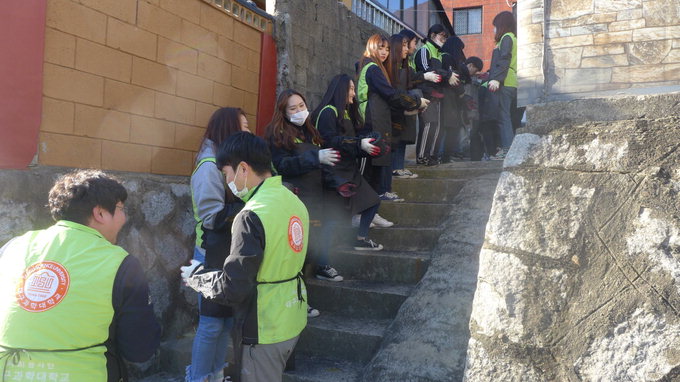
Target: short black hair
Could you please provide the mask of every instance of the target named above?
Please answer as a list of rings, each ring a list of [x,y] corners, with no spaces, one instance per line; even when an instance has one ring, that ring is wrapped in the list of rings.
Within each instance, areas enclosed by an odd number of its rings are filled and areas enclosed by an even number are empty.
[[[422,41],[425,42],[429,39],[432,34],[437,34],[442,33],[442,32],[446,34],[448,39],[449,34],[445,27],[443,25],[439,24],[434,24],[429,28],[427,37]]]
[[[407,38],[409,42],[412,40],[417,38],[417,35],[411,30],[407,29],[403,29],[398,33],[401,35]]]
[[[230,166],[234,171],[240,162],[244,162],[254,169],[256,174],[261,175],[271,171],[272,165],[272,157],[268,146],[262,138],[248,132],[239,132],[230,136],[221,143],[219,147],[216,159],[216,164],[220,170],[225,166]]]
[[[480,58],[475,56],[470,56],[472,57],[467,58],[465,62],[465,64],[471,64],[477,68],[479,70],[477,71],[482,71],[483,67],[483,62]]]
[[[68,220],[84,225],[88,224],[94,207],[99,206],[114,215],[118,201],[124,203],[127,198],[127,192],[122,184],[115,178],[99,170],[89,169],[85,170],[77,170],[61,176],[55,183],[49,193],[48,204],[52,218],[56,221],[61,220]]]

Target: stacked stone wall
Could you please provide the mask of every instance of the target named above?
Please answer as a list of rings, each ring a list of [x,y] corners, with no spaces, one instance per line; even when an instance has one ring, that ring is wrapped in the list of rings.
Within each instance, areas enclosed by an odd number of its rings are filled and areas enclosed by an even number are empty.
[[[276,20],[274,36],[277,42],[278,72],[278,91],[288,88],[292,88],[304,94],[309,104],[315,106],[320,100],[333,76],[343,73],[355,77],[355,64],[363,53],[367,39],[374,33],[387,33],[361,19],[342,3],[334,0],[322,0],[311,2],[288,0],[280,0],[276,2],[274,13]]]
[[[519,98],[521,105],[545,101],[601,95],[605,92],[630,94],[645,88],[654,88],[680,85],[680,2],[653,0],[532,0],[518,2],[518,40],[519,52],[518,71],[520,78]]]

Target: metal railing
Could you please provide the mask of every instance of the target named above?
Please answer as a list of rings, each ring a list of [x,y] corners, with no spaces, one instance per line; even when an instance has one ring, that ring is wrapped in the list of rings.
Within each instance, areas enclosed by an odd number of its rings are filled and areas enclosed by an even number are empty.
[[[364,20],[391,34],[399,33],[403,29],[408,29],[414,31],[420,38],[424,37],[410,26],[406,24],[397,18],[391,13],[386,10],[379,5],[370,0],[352,0],[352,11],[358,16]]]

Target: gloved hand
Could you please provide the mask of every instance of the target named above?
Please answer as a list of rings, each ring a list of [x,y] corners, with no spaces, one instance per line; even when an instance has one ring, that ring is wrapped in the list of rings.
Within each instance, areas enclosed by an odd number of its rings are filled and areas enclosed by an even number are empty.
[[[338,162],[340,158],[339,152],[331,148],[323,149],[319,150],[318,155],[320,163],[325,165],[334,166],[336,162]]]
[[[488,86],[489,91],[494,92],[495,92],[499,89],[500,85],[499,81],[495,80],[490,80]]]
[[[455,86],[459,85],[460,81],[459,76],[457,73],[452,73],[452,74],[448,81],[450,86]]]
[[[430,102],[431,101],[425,98],[421,98],[420,101],[421,101],[420,108],[421,111],[425,109],[429,106]]]
[[[356,195],[356,189],[357,185],[353,183],[347,182],[337,187],[337,192],[342,196],[348,198],[352,196]]]
[[[193,273],[202,263],[194,259],[192,259],[190,263],[190,265],[180,267],[181,275],[182,279],[186,285],[186,279],[187,279],[192,276]]]
[[[364,138],[362,139],[361,140],[361,149],[370,155],[373,156],[380,154],[380,149],[379,147],[372,144],[375,140],[375,138]]]
[[[432,82],[437,83],[441,82],[441,76],[433,71],[431,72],[426,72],[424,75],[425,80]]]

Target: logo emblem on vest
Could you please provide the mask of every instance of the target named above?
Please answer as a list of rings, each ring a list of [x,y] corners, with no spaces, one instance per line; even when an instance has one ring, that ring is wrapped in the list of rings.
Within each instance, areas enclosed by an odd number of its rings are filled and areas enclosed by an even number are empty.
[[[34,264],[27,268],[20,279],[16,289],[16,296],[18,304],[25,310],[31,312],[42,312],[50,309],[59,304],[66,295],[70,282],[69,274],[65,267],[57,262],[47,261]]]
[[[303,247],[304,236],[303,227],[301,220],[296,216],[292,216],[289,221],[288,234],[288,238],[290,247],[296,252],[302,251]]]

